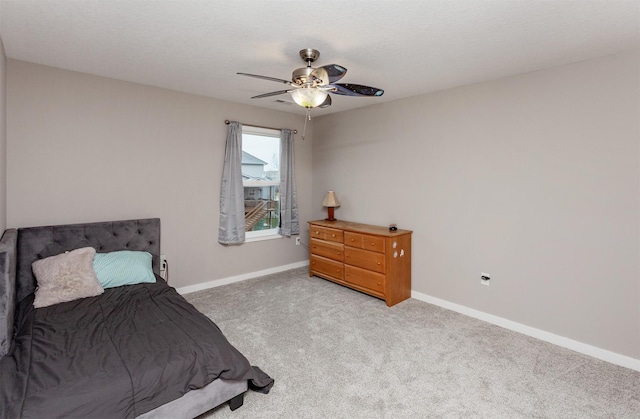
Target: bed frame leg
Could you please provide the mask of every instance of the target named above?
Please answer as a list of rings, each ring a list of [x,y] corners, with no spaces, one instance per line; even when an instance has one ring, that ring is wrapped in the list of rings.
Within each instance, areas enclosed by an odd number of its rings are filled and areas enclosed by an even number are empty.
[[[244,397],[245,393],[241,393],[228,401],[228,404],[231,411],[234,411],[243,405]]]

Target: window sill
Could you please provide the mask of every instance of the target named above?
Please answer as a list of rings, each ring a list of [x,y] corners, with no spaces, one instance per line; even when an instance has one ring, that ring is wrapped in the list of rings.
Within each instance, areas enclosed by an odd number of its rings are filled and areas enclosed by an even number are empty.
[[[280,235],[275,233],[274,234],[264,235],[260,236],[248,237],[245,238],[245,243],[261,241],[268,240],[278,239],[282,239],[284,237]]]

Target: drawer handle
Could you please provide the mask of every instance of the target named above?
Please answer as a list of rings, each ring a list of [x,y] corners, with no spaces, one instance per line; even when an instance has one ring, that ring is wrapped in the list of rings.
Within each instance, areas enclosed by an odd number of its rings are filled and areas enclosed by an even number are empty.
[[[381,262],[377,262],[377,265],[381,265]]]
[[[375,246],[375,243],[371,243],[371,246]]]
[[[332,237],[335,237],[335,234],[332,234]]]
[[[314,234],[319,234],[318,230],[317,232],[316,230]]]
[[[356,240],[352,238],[352,239],[349,240],[352,242],[354,242]]]

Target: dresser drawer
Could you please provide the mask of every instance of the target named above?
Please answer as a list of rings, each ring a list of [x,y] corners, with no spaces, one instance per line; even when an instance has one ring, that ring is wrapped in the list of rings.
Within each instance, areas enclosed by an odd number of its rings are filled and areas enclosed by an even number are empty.
[[[339,262],[329,259],[315,255],[310,255],[310,271],[317,274],[321,275],[326,276],[340,280],[344,280],[343,269],[343,264]]]
[[[384,246],[385,242],[384,238],[380,237],[357,233],[351,232],[345,232],[344,241],[345,245],[349,246],[377,252],[382,253],[386,252]]]
[[[310,238],[315,238],[323,240],[325,239],[325,229],[326,228],[313,225],[310,225],[310,229],[309,232]]]
[[[313,254],[322,256],[338,261],[342,262],[344,259],[344,247],[342,244],[315,239],[312,238],[310,241],[310,253]]]
[[[384,295],[385,287],[385,275],[378,273],[362,269],[357,267],[345,265],[344,270],[345,274],[344,279],[347,283],[372,291],[378,295]]]
[[[344,234],[343,230],[332,229],[330,228],[325,228],[325,240],[331,241],[334,242],[343,243],[343,240]]]
[[[343,241],[344,234],[343,230],[334,229],[330,228],[311,225],[310,228],[310,237],[322,240],[325,240],[333,242],[342,243]]]
[[[347,264],[374,271],[380,273],[386,273],[385,264],[385,255],[383,254],[360,249],[352,248],[347,246],[344,250],[344,262]]]
[[[362,248],[362,234],[355,233],[346,231],[344,234],[344,244],[351,247]]]

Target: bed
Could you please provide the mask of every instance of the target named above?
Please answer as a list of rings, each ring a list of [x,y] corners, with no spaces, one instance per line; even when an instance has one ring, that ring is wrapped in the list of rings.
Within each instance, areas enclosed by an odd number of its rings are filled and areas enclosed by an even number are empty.
[[[268,393],[274,381],[230,344],[216,325],[192,306],[159,276],[160,235],[160,218],[147,219],[13,229],[6,230],[0,240],[0,373],[0,418],[82,417],[103,418],[193,418],[225,402],[234,410],[242,405],[247,389]],[[133,270],[117,270],[120,278],[127,277],[130,283],[105,287],[99,294],[41,306],[49,296],[45,274],[53,271],[50,261],[93,258],[94,262],[122,254],[148,257],[152,279],[137,283],[139,274]]]

